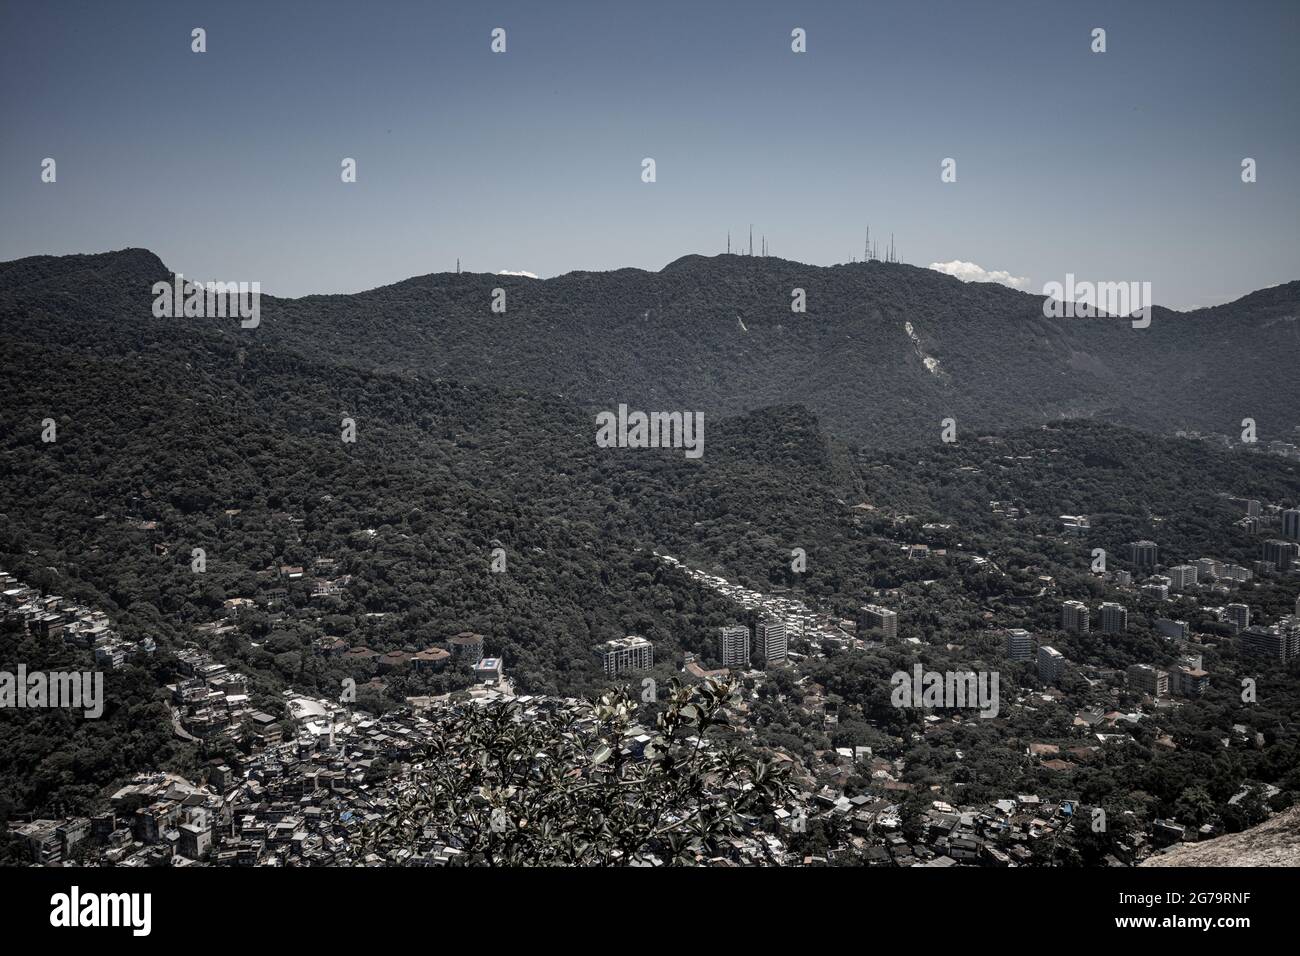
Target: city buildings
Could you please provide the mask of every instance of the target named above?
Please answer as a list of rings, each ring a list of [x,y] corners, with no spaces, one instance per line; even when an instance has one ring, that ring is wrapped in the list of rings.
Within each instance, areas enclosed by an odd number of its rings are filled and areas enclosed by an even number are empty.
[[[1062,523],[1064,531],[1078,535],[1080,535],[1085,531],[1090,530],[1090,524],[1089,517],[1085,515],[1061,515],[1060,519]]]
[[[465,631],[451,638],[448,643],[453,660],[457,662],[467,662],[473,665],[484,658],[484,639],[481,634]]]
[[[1088,633],[1090,629],[1090,613],[1087,605],[1080,601],[1072,600],[1063,603],[1062,608],[1061,626],[1063,630],[1080,633]]]
[[[1059,679],[1065,668],[1066,660],[1062,654],[1051,646],[1043,645],[1038,648],[1037,661],[1039,680],[1045,684],[1055,684]]]
[[[1224,610],[1224,619],[1229,623],[1239,630],[1250,625],[1251,615],[1249,606],[1241,603],[1233,603],[1225,606]]]
[[[1142,540],[1129,543],[1127,547],[1129,560],[1137,569],[1154,569],[1158,559],[1158,547],[1155,542],[1147,540]]]
[[[646,639],[638,635],[629,635],[622,638],[611,639],[598,646],[597,655],[601,658],[604,671],[607,675],[612,676],[631,671],[645,670],[653,666],[653,645]]]
[[[761,657],[768,663],[776,663],[783,662],[787,659],[788,649],[788,638],[786,621],[773,617],[762,620],[757,624],[755,633],[757,650]]]
[[[1238,583],[1242,583],[1249,581],[1253,578],[1253,572],[1243,566],[1232,564],[1226,564],[1221,566],[1218,576],[1221,579]]]
[[[1270,539],[1263,542],[1262,549],[1262,559],[1275,566],[1278,571],[1287,571],[1295,564],[1300,564],[1300,543],[1278,539]]]
[[[1177,641],[1186,640],[1190,632],[1187,622],[1164,618],[1158,618],[1155,623],[1157,631],[1163,636]]]
[[[490,684],[499,684],[503,676],[502,659],[493,657],[480,660],[474,667],[474,678],[481,683]]]
[[[719,628],[719,656],[723,667],[748,667],[750,663],[750,633],[747,625],[730,625]]]
[[[411,784],[398,773],[378,782],[370,771],[378,758],[398,767],[439,729],[424,718],[500,699],[503,677],[499,659],[478,660],[472,668],[481,686],[439,698],[406,698],[412,708],[381,716],[347,713],[350,729],[340,725],[342,710],[328,715],[329,737],[308,728],[323,721],[288,715],[279,734],[267,702],[248,708],[246,680],[210,654],[191,647],[177,653],[186,674],[172,690],[179,714],[178,729],[211,728],[213,737],[235,736],[243,723],[258,725],[249,747],[228,747],[230,766],[213,760],[191,786],[167,776],[135,783],[114,800],[114,811],[93,819],[13,821],[10,832],[26,827],[23,846],[34,861],[56,862],[93,827],[92,858],[109,865],[188,865],[190,860],[219,865],[359,865],[380,860],[435,865],[459,862],[462,850],[434,830],[364,848],[357,837],[372,814],[384,814]],[[1042,796],[1014,794],[983,806],[930,801],[920,839],[902,839],[896,817],[907,785],[898,780],[907,748],[881,742],[875,755],[862,745],[820,752],[809,762],[815,778],[780,810],[772,833],[751,820],[724,852],[731,861],[782,860],[784,833],[799,833],[814,818],[842,818],[851,836],[825,851],[830,859],[909,866],[929,858],[990,865],[1031,864],[1046,835],[1077,817],[1077,791],[1071,793],[1068,770],[1088,764],[1103,747],[1126,738],[1138,720],[1163,720],[1151,701],[1117,696],[1125,681],[1132,692],[1159,699],[1172,693],[1173,676],[1149,664],[1121,671],[1099,665],[1088,641],[1070,646],[1075,665],[1086,678],[1049,694],[1077,713],[1070,741],[1044,726],[1030,748],[1035,760],[1057,780]],[[848,723],[853,705],[799,672],[799,658],[816,656],[818,643],[885,658],[893,653],[851,637],[853,622],[836,619],[813,624],[788,672],[803,689],[794,706],[819,725],[832,715]],[[761,620],[753,639],[758,651],[771,658],[787,632],[803,625],[786,600],[757,595],[738,612]],[[1043,684],[1060,686],[1068,661],[1055,648],[1038,649],[1036,635],[1019,627],[1003,629],[1008,660],[1035,661]],[[654,649],[644,637],[629,635],[599,646],[604,671],[608,676],[652,666]],[[581,703],[543,696],[517,697],[519,719],[525,722]],[[1178,694],[1201,695],[1210,680],[1194,658],[1179,663]],[[622,752],[630,760],[643,759],[647,727],[629,727]],[[1111,628],[1114,603],[1099,608],[1099,629]],[[748,655],[748,629],[733,624],[733,636]],[[1055,597],[1039,596],[1038,612],[1049,615]],[[753,733],[741,716],[732,727],[738,733]],[[358,665],[378,653],[351,655]],[[936,713],[932,726],[939,729],[948,718]],[[1110,701],[1093,690],[1100,679]],[[437,649],[430,662],[451,658]],[[324,651],[344,660],[345,649]]]
[[[880,630],[882,640],[888,642],[897,639],[897,612],[875,605],[864,605],[859,610],[859,627],[864,630]]]
[[[1116,603],[1110,602],[1103,602],[1099,609],[1099,630],[1103,633],[1111,634],[1122,633],[1127,631],[1128,617],[1126,608]]]
[[[1282,537],[1295,541],[1300,540],[1300,508],[1286,509],[1281,513]]]
[[[1156,601],[1167,601],[1169,597],[1169,579],[1164,576],[1153,576],[1141,585],[1139,589],[1140,593],[1145,600]]]
[[[1206,557],[1202,557],[1195,562],[1199,578],[1220,578],[1223,566],[1222,562]]]
[[[1271,626],[1255,625],[1245,628],[1238,633],[1239,652],[1244,656],[1268,659],[1284,665],[1300,657],[1300,628],[1294,625],[1287,627],[1276,624]]]
[[[1180,665],[1170,673],[1170,688],[1175,695],[1183,697],[1201,697],[1209,685],[1209,675],[1200,666]]]
[[[447,650],[439,647],[429,647],[411,655],[411,661],[415,670],[438,670],[445,666],[451,655]]]
[[[1198,571],[1195,565],[1184,564],[1169,569],[1167,575],[1170,580],[1170,589],[1174,592],[1185,592],[1196,586],[1198,582]]]
[[[1023,629],[1014,628],[1006,630],[1006,654],[1008,659],[1014,661],[1021,661],[1030,660],[1035,655],[1035,640],[1034,635]]]
[[[1165,672],[1147,664],[1133,664],[1126,671],[1129,687],[1139,692],[1154,697],[1168,696],[1169,690],[1169,675]]]

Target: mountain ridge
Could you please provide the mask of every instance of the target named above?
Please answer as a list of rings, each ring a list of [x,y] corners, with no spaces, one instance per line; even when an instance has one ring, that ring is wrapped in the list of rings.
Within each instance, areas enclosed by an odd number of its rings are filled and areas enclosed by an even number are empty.
[[[804,404],[838,437],[860,444],[900,448],[937,441],[943,420],[982,430],[1076,418],[1097,418],[1164,434],[1180,429],[1235,435],[1245,417],[1257,420],[1261,440],[1291,435],[1300,398],[1300,370],[1288,356],[1300,352],[1300,281],[1256,291],[1233,303],[1184,313],[1153,307],[1151,328],[1134,329],[1126,318],[1066,319],[1044,316],[1041,298],[991,283],[968,283],[932,270],[880,261],[819,268],[773,257],[684,255],[658,271],[575,272],[547,279],[479,273],[433,273],[359,293],[261,299],[261,325],[254,331],[215,319],[154,319],[151,285],[172,275],[149,250],[129,249],[114,253],[67,257],[37,257],[0,264],[0,335],[44,338],[61,346],[124,356],[172,348],[179,328],[251,349],[270,345],[363,369],[496,383],[541,394],[557,394],[588,410],[625,404],[646,409],[689,409],[723,417],[773,405]],[[791,311],[796,288],[806,293],[807,312]],[[505,292],[506,313],[491,310],[497,288]]]
[[[991,281],[966,281],[939,271],[907,263],[886,263],[878,260],[822,265],[774,256],[751,256],[735,253],[702,254],[687,253],[667,263],[657,270],[628,266],[607,270],[575,269],[549,277],[529,276],[501,272],[453,271],[423,273],[353,292],[323,293],[307,293],[301,296],[286,296],[264,293],[265,297],[288,302],[335,297],[353,297],[429,279],[457,276],[490,276],[544,283],[575,277],[600,277],[627,274],[653,276],[679,270],[686,265],[709,264],[729,261],[777,263],[809,270],[832,270],[861,267],[898,267],[930,274],[947,282],[970,286],[1001,289],[1012,295],[1024,296],[1041,303],[1045,296]],[[66,263],[70,260],[84,261],[88,266],[98,263],[104,268],[124,263],[149,266],[162,275],[175,275],[158,254],[146,247],[125,247],[101,252],[64,254],[41,254],[0,261],[0,280],[5,279],[9,267],[40,263]],[[1264,302],[1288,293],[1300,296],[1300,278],[1246,292],[1224,303],[1190,309],[1177,309],[1155,303],[1153,307],[1171,315],[1189,315],[1228,308],[1250,301]]]

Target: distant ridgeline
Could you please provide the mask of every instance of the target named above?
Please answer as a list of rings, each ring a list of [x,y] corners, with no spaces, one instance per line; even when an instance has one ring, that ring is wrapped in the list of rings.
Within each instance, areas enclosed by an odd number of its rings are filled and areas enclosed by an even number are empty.
[[[354,295],[310,296],[292,301],[261,296],[261,328],[241,330],[228,320],[204,321],[222,340],[250,349],[275,345],[316,361],[558,395],[588,409],[688,409],[718,416],[781,404],[805,404],[833,435],[876,446],[897,447],[930,443],[946,417],[956,419],[959,434],[1085,416],[1163,433],[1181,429],[1236,435],[1247,416],[1258,424],[1260,441],[1291,437],[1300,404],[1300,281],[1263,290],[1222,306],[1182,314],[1154,306],[1146,328],[1115,317],[1044,317],[1043,298],[990,283],[966,283],[932,270],[878,260],[821,268],[772,257],[691,255],[655,273],[629,269],[603,273],[575,272],[547,280],[465,272],[426,275]],[[153,319],[147,298],[152,283],[174,279],[158,257],[142,249],[93,256],[39,257],[0,264],[0,317],[40,316],[51,341],[70,342],[69,323],[111,348],[172,347],[179,319]]]

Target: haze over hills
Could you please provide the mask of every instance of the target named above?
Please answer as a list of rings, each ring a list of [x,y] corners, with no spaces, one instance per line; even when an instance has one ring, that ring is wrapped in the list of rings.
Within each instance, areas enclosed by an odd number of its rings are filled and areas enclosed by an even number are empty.
[[[603,409],[622,403],[647,410],[701,410],[711,415],[730,415],[777,404],[805,404],[831,433],[858,443],[894,448],[936,440],[942,418],[956,417],[960,428],[995,429],[1072,417],[1097,418],[1165,434],[1179,428],[1235,435],[1244,417],[1256,419],[1261,440],[1283,437],[1300,397],[1300,281],[1262,290],[1225,305],[1183,313],[1155,307],[1150,328],[1134,329],[1127,319],[1044,318],[1041,297],[986,283],[969,284],[928,269],[876,261],[821,268],[777,258],[731,255],[682,257],[659,271],[574,272],[548,280],[477,273],[430,274],[358,294],[262,299],[260,328],[243,332],[234,321],[153,319],[149,285],[172,274],[159,258],[143,249],[99,255],[31,258],[0,264],[0,319],[6,327],[43,315],[44,330],[25,330],[56,342],[93,341],[110,350],[158,347],[174,336],[177,321],[208,325],[251,349],[263,344],[289,348],[307,358],[372,370],[493,384],[560,396],[582,407]],[[794,288],[806,290],[807,313],[790,311]],[[505,289],[506,313],[491,311],[494,288]],[[95,316],[119,318],[128,313],[131,321],[96,329]]]

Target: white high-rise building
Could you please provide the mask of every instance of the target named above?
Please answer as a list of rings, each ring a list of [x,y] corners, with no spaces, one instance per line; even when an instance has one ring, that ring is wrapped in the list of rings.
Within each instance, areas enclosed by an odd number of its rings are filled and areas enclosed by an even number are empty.
[[[787,625],[784,620],[776,618],[769,618],[758,623],[755,634],[758,653],[769,663],[778,663],[787,660],[788,642]]]
[[[1064,671],[1066,660],[1062,654],[1054,648],[1046,645],[1038,647],[1037,663],[1040,682],[1054,685]]]
[[[1239,629],[1249,627],[1251,618],[1250,609],[1248,605],[1241,603],[1235,603],[1227,605],[1224,609],[1224,618]]]
[[[1180,565],[1169,569],[1167,576],[1170,580],[1170,589],[1175,592],[1183,592],[1195,586],[1198,582],[1198,571],[1195,565]]]
[[[748,626],[744,625],[721,626],[719,640],[719,656],[724,667],[748,667],[750,663],[750,634]]]
[[[1143,598],[1154,601],[1165,601],[1169,599],[1169,579],[1164,576],[1153,576],[1144,583],[1139,589]]]
[[[1281,515],[1283,537],[1293,540],[1300,540],[1300,509],[1286,509]]]
[[[1088,633],[1090,629],[1089,616],[1089,609],[1085,603],[1075,600],[1063,602],[1062,609],[1061,626],[1064,630],[1081,633]]]
[[[629,635],[625,637],[609,640],[598,646],[597,654],[602,660],[605,673],[610,676],[629,671],[644,670],[653,666],[653,645],[646,639],[638,635]]]

